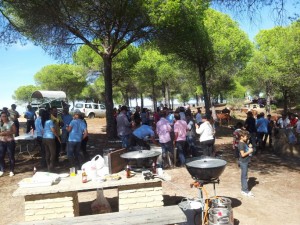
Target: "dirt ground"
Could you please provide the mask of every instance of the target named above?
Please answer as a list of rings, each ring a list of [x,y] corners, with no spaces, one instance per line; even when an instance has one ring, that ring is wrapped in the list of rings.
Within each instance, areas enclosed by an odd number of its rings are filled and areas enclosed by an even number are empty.
[[[283,159],[278,157],[272,153],[271,149],[267,149],[263,154],[254,157],[249,168],[249,187],[256,197],[252,198],[242,196],[240,192],[240,171],[234,158],[231,146],[232,138],[232,131],[228,126],[217,127],[216,151],[228,162],[224,172],[220,177],[220,183],[216,185],[216,192],[217,196],[229,197],[232,201],[234,220],[234,225],[281,225],[285,224],[294,225],[300,224],[300,190],[300,161],[296,159]],[[18,148],[16,154],[16,168],[14,177],[9,177],[7,172],[0,179],[0,200],[3,202],[0,205],[0,224],[6,225],[24,220],[24,198],[20,197],[12,197],[12,193],[17,189],[19,181],[24,178],[32,176],[33,167],[36,166],[39,170],[38,165],[39,161],[36,148],[31,150],[36,156],[32,159],[25,154],[18,156]],[[197,188],[190,188],[190,184],[193,180],[185,168],[182,167],[165,170],[173,179],[169,182],[163,182],[164,204],[169,205],[177,204],[184,198],[197,198],[199,193]],[[88,145],[88,150],[91,155],[101,154],[103,149],[109,147],[120,147],[118,143],[111,143],[107,141],[105,133],[105,119],[87,119],[90,139]],[[80,207],[80,214],[85,215],[90,213],[90,202],[96,198],[96,192],[90,193],[84,193],[79,195]],[[105,191],[105,195],[108,199],[114,212],[118,210],[117,193],[115,189],[111,191]],[[66,160],[62,160],[57,172],[68,172],[68,168]],[[213,186],[212,184],[205,185],[209,197],[214,196]],[[194,224],[193,217],[194,211],[185,211],[189,217],[188,224]],[[199,220],[196,216],[196,224],[199,224]]]

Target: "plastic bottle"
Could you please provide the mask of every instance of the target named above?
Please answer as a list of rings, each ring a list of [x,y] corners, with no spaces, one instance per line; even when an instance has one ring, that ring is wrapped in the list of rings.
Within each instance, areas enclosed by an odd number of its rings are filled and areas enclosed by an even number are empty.
[[[249,146],[249,148],[253,149],[251,142],[248,146]],[[250,158],[253,154],[251,153],[249,154]]]
[[[129,178],[130,178],[131,174],[130,173],[130,168],[128,164],[126,167],[126,177]]]
[[[83,169],[82,176],[82,183],[86,183],[87,181],[87,175],[85,171],[85,169]]]
[[[156,169],[156,165],[155,161],[153,161],[152,166],[152,173],[155,174],[157,173]]]

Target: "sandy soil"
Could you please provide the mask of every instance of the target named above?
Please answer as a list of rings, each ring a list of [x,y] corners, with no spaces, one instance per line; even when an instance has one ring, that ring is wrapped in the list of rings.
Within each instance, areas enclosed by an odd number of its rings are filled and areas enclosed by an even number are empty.
[[[231,139],[232,130],[228,127],[225,126],[217,128],[216,149],[228,163],[224,172],[220,178],[220,183],[216,185],[216,195],[227,197],[232,200],[232,204],[234,217],[234,225],[249,225],[281,225],[283,224],[296,225],[300,224],[300,212],[298,211],[300,207],[300,164],[299,160],[291,159],[282,159],[271,153],[270,149],[266,149],[265,153],[254,158],[249,169],[249,185],[256,198],[249,198],[241,195],[240,190],[240,170],[233,156],[231,148]],[[24,153],[17,158],[16,165],[16,175],[10,178],[7,173],[0,179],[0,198],[2,202],[0,206],[0,224],[8,224],[21,221],[24,221],[24,199],[21,197],[12,197],[12,193],[17,189],[17,184],[21,179],[32,176],[32,170],[34,165],[38,166],[38,153],[33,160]],[[185,168],[174,168],[166,171],[172,176],[171,182],[163,182],[164,201],[166,205],[178,204],[184,198],[193,198],[197,197],[199,192],[196,188],[190,188],[190,184],[193,180]],[[114,144],[108,143],[105,133],[105,119],[87,119],[90,135],[88,150],[91,155],[102,153],[103,148],[112,147],[119,147],[118,144]],[[95,199],[96,192],[80,194],[79,198],[81,215],[89,214],[91,201]],[[104,192],[112,207],[113,211],[118,211],[117,204],[116,190]],[[212,184],[205,185],[209,196],[214,196],[213,186]],[[64,172],[68,171],[66,161],[62,161],[58,170]],[[188,224],[195,224],[190,216]],[[37,153],[37,149],[33,149],[33,153]],[[199,219],[196,219],[196,224],[199,224]],[[190,215],[194,212],[185,212]]]

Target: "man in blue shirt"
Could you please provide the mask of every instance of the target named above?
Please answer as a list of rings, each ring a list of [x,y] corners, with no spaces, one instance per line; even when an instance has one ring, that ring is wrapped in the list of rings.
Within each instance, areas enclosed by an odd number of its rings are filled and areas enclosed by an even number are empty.
[[[167,109],[167,114],[166,118],[171,126],[175,125],[174,124],[174,119],[175,121],[174,116],[174,115],[172,110]]]
[[[140,125],[141,121],[140,119],[138,120],[136,120],[136,126],[139,128],[136,128],[133,132],[131,143],[131,146],[141,146],[145,149],[146,149],[150,150],[150,146],[145,139],[146,137],[150,137],[151,141],[156,145],[159,146],[158,142],[155,139],[155,134],[153,129],[151,126],[143,124],[144,125]]]
[[[31,105],[28,105],[27,107],[27,111],[26,111],[24,116],[27,120],[26,125],[26,133],[29,133],[31,129],[35,130],[35,126],[34,122],[37,116],[36,115]]]
[[[260,113],[256,122],[257,134],[258,149],[259,148],[260,148],[262,152],[263,144],[263,139],[265,135],[268,135],[268,128],[269,120],[265,118],[264,117],[264,112]]]

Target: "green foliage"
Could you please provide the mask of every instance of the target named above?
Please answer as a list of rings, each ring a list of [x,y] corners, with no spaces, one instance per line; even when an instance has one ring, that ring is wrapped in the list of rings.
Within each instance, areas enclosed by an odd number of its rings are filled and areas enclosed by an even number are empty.
[[[22,86],[15,90],[14,95],[11,97],[15,100],[20,104],[24,103],[29,104],[31,101],[31,96],[33,92],[39,90],[40,88],[40,87],[32,85],[28,85],[26,86]]]
[[[76,65],[80,65],[85,67],[92,71],[103,71],[103,61],[100,55],[95,52],[90,46],[86,45],[83,45],[79,47],[79,48],[73,55],[73,60]],[[98,44],[100,44],[99,41]]]
[[[256,45],[257,47],[252,58],[249,62],[244,72],[244,82],[256,88],[260,92],[265,91],[267,98],[268,96],[279,95],[275,92],[280,92],[284,102],[284,111],[287,111],[288,104],[294,104],[293,101],[299,94],[300,74],[299,66],[300,60],[299,51],[300,53],[300,46],[299,42],[300,30],[299,22],[296,22],[286,27],[276,27],[272,29],[261,31],[256,37]]]
[[[209,36],[213,44],[214,56],[214,65],[208,72],[207,80],[209,92],[214,96],[222,95],[224,97],[230,97],[237,87],[235,77],[240,70],[244,67],[251,56],[253,47],[247,35],[241,30],[236,22],[232,20],[229,16],[212,9],[205,10],[205,27],[207,28]],[[238,93],[236,97],[242,97]],[[238,92],[241,90],[235,90]]]
[[[271,110],[276,111],[277,110],[277,106],[275,104],[271,104],[270,106]]]
[[[98,77],[98,78],[88,85],[84,87],[80,94],[75,98],[78,100],[82,100],[87,101],[87,100],[95,102],[104,102],[105,97],[104,90],[105,88],[103,76]]]
[[[60,65],[50,65],[43,68],[37,73],[33,76],[36,82],[42,89],[47,90],[57,90],[64,91],[67,95],[70,100],[75,100],[80,93],[82,89],[86,86],[86,77],[87,71],[83,67],[66,64]]]
[[[229,92],[228,96],[230,96],[231,94],[232,98],[240,99],[244,98],[245,94],[247,90],[247,88],[242,85],[241,84],[238,80],[236,80],[234,81],[235,85],[235,89],[230,92]]]
[[[107,127],[107,133],[109,137],[113,137],[116,133],[116,127],[113,116],[112,67],[112,62],[114,58],[131,44],[150,37],[154,30],[148,15],[148,7],[146,7],[147,2],[141,0],[127,1],[111,0],[59,1],[48,1],[32,0],[30,1],[18,0],[4,2],[6,3],[0,5],[2,14],[9,19],[10,27],[16,31],[21,33],[38,45],[44,46],[45,49],[57,56],[61,56],[72,53],[77,50],[79,45],[85,44],[102,57],[104,68],[105,96]],[[99,39],[99,43],[94,41]]]
[[[152,6],[155,10],[151,17],[154,24],[158,27],[157,42],[163,53],[168,53],[175,54],[182,59],[187,61],[195,67],[197,67],[198,75],[200,79],[204,97],[206,110],[208,110],[210,105],[206,81],[206,71],[213,63],[213,51],[211,42],[206,28],[204,24],[204,12],[208,7],[208,2],[199,0],[187,0],[185,1],[165,1],[159,4]]]
[[[89,46],[83,45],[79,49],[74,55],[73,59],[76,64],[81,65],[87,67],[90,72],[90,75],[88,75],[89,85],[83,91],[80,95],[80,98],[87,99],[92,99],[96,101],[104,101],[104,92],[105,88],[104,81],[104,68],[103,59],[92,50]],[[132,85],[134,76],[135,76],[133,69],[136,63],[139,59],[139,49],[131,44],[114,58],[114,62],[112,66],[112,83],[114,92],[118,92],[126,94],[123,98],[129,97],[136,96],[135,89]],[[126,100],[124,99],[120,101],[120,96],[117,94],[113,94],[115,102],[121,102],[125,104]],[[118,96],[118,100],[115,99],[115,96]]]

